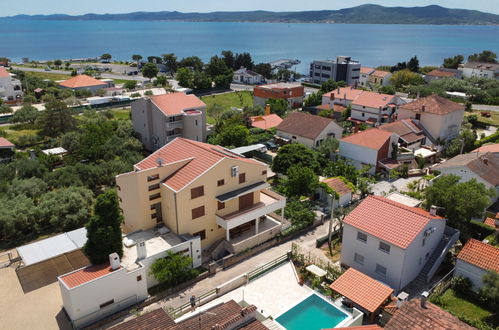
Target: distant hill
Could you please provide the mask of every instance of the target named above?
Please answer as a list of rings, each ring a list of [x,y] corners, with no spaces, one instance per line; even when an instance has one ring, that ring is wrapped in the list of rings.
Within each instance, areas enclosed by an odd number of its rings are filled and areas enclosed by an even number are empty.
[[[144,21],[178,21],[211,22],[268,22],[291,23],[330,23],[381,24],[428,24],[451,25],[499,25],[499,15],[491,14],[473,10],[451,9],[435,5],[420,7],[387,7],[376,5],[367,4],[355,7],[337,10],[304,11],[298,12],[281,12],[259,11],[228,12],[192,13],[183,13],[175,11],[145,12],[136,12],[124,14],[89,14],[74,16],[57,14],[53,15],[21,15],[9,17],[9,19],[61,20],[79,20]]]

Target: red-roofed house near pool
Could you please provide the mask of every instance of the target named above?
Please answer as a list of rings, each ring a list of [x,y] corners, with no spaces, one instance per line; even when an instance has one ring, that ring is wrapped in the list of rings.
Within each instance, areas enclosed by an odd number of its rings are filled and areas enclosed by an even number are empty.
[[[133,102],[131,113],[134,131],[138,134],[140,139],[148,150],[156,150],[179,137],[201,142],[206,140],[206,104],[194,95],[187,95],[181,92],[171,93],[143,98]]]
[[[446,226],[446,220],[436,214],[436,207],[429,212],[419,208],[407,206],[380,196],[369,196],[345,218],[342,238],[341,263],[354,268],[375,279],[387,284],[397,292],[405,287],[416,278],[426,282],[430,280],[436,272],[447,252],[459,238],[459,231]]]
[[[114,86],[110,86],[107,82],[96,79],[87,75],[77,75],[67,80],[60,82],[59,85],[61,88],[65,88],[70,89],[74,91],[81,90],[88,90],[95,94],[98,90]]]

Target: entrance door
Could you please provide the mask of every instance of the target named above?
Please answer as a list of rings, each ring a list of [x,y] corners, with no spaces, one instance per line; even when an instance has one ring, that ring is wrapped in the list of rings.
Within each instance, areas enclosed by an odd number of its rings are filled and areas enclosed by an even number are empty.
[[[239,197],[239,210],[247,208],[253,205],[253,193],[250,193]]]

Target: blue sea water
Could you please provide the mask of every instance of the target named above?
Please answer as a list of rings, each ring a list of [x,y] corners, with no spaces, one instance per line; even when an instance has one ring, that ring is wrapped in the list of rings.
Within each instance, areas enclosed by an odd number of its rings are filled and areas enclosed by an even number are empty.
[[[18,62],[24,57],[36,60],[94,57],[108,51],[116,60],[130,60],[131,54],[140,54],[144,57],[172,52],[181,57],[196,55],[205,60],[227,49],[237,52],[251,52],[256,63],[285,58],[299,59],[302,63],[296,67],[299,72],[307,73],[309,64],[313,59],[331,59],[338,55],[345,55],[360,60],[363,65],[374,66],[405,61],[416,54],[422,65],[439,65],[443,58],[459,54],[467,55],[487,49],[499,52],[499,26],[461,26],[329,24],[237,23],[97,21],[56,21],[0,19],[0,54]]]

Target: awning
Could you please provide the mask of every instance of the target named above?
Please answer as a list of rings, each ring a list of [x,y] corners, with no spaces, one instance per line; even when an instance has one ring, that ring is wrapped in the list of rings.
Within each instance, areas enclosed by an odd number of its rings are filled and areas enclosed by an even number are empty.
[[[227,201],[257,190],[260,190],[266,188],[270,186],[268,183],[264,182],[258,182],[253,184],[252,184],[242,188],[237,189],[227,193],[217,196],[216,197],[217,200],[221,202],[225,202]]]
[[[319,267],[313,264],[306,267],[306,270],[318,277],[322,277],[326,275],[327,273],[326,271]]]

